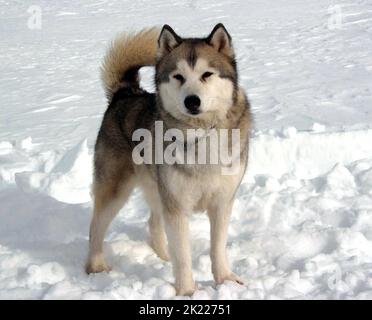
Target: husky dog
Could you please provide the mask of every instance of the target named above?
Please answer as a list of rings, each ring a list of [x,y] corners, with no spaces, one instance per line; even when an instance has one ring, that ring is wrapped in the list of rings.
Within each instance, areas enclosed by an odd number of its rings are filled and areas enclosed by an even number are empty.
[[[119,36],[112,44],[102,65],[102,77],[109,102],[95,145],[93,194],[94,198],[94,210],[90,228],[90,249],[86,269],[87,274],[111,270],[104,260],[103,245],[105,233],[114,217],[124,205],[135,187],[140,187],[151,210],[149,222],[150,244],[159,257],[172,262],[177,295],[192,295],[196,288],[192,273],[192,261],[189,237],[189,216],[195,212],[207,212],[210,222],[212,272],[217,285],[227,280],[243,284],[242,280],[230,270],[226,250],[228,225],[236,192],[246,169],[248,154],[248,143],[251,124],[251,116],[249,103],[243,91],[239,86],[235,57],[230,35],[222,24],[217,24],[207,38],[180,38],[168,24],[160,30],[154,28],[144,30],[136,34]],[[238,171],[228,176],[215,169],[220,165],[203,164],[145,164],[139,165],[133,162],[132,152],[136,145],[132,138],[134,131],[143,128],[153,132],[156,121],[161,121],[167,129],[176,128],[184,132],[189,129],[238,129],[240,135],[239,144],[240,150]],[[140,87],[138,70],[144,66],[155,66],[156,93],[148,93]]]

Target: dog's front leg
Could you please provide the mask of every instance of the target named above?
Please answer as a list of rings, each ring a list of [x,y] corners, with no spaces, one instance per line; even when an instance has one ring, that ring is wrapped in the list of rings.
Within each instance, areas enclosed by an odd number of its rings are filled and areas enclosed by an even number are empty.
[[[176,294],[182,296],[191,296],[196,289],[192,274],[192,261],[189,234],[189,220],[187,215],[181,212],[165,212],[164,217],[165,227],[168,240],[169,253],[173,267],[173,271],[175,278],[175,282]]]
[[[208,210],[208,215],[210,220],[211,232],[211,252],[210,250],[212,266],[212,271],[216,284],[222,284],[226,279],[243,285],[243,281],[235,274],[231,270],[228,262],[226,246],[227,245],[228,227],[232,209],[233,201],[228,202],[223,204],[223,200],[213,204]]]

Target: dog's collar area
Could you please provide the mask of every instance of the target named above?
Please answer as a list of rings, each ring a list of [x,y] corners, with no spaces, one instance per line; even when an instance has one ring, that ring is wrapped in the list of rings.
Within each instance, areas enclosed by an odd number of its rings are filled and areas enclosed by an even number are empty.
[[[194,139],[191,141],[190,142],[186,140],[183,144],[185,150],[189,147],[193,145],[197,145],[199,141],[203,140],[210,136],[212,130],[216,128],[216,125],[214,125],[206,129],[202,129],[206,131],[206,133],[201,136],[199,136],[195,135]],[[200,127],[199,129],[201,129]]]
[[[180,129],[183,130],[192,129],[196,130],[200,129],[205,130],[205,134],[204,134],[200,136],[195,135],[195,137],[191,142],[187,141],[187,140],[182,143],[185,149],[187,149],[187,147],[191,147],[193,145],[197,145],[198,142],[210,136],[211,131],[217,128],[217,123],[214,123],[206,128],[202,126],[194,125],[185,121],[180,119],[176,119],[173,115],[166,111],[166,110],[162,109],[162,111],[171,120],[171,124],[173,122],[177,124],[178,124],[177,128],[179,128],[179,123],[180,124],[182,124],[184,128]],[[173,128],[173,126],[168,123],[167,125],[167,121],[163,120],[164,122],[165,130]],[[177,139],[173,141],[177,142]]]
[[[216,128],[217,127],[217,123],[215,123],[206,128],[200,125],[194,125],[184,120],[179,119],[175,118],[172,114],[167,111],[163,109],[161,111],[162,114],[170,118],[171,122],[172,122],[178,125],[173,126],[171,125],[172,126],[167,125],[167,120],[164,118],[159,120],[162,120],[167,128],[166,129],[176,128],[180,129],[179,124],[182,124],[185,130],[190,129],[201,129],[209,131]]]

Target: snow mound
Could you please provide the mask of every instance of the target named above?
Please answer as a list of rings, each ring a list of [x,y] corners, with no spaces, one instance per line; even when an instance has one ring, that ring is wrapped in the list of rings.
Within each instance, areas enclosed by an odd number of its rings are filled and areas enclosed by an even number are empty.
[[[61,159],[57,162],[49,172],[23,172],[15,174],[15,180],[18,187],[26,192],[30,192],[35,191],[47,194],[60,201],[68,203],[82,203],[90,201],[90,186],[92,179],[92,158],[88,151],[87,140],[85,139],[64,154]]]
[[[253,135],[250,152],[249,175],[262,174],[269,174],[279,179],[283,175],[292,173],[299,178],[310,179],[324,174],[333,168],[336,163],[347,165],[357,160],[371,157],[371,152],[370,141],[372,141],[372,130],[367,130],[340,132],[297,132],[288,127],[283,137],[278,134],[264,134],[257,132]]]

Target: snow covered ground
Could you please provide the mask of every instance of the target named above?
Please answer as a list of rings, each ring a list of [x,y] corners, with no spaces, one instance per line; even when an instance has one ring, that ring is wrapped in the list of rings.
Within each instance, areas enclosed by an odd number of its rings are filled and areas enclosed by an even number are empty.
[[[236,201],[230,230],[229,249],[233,270],[246,280],[245,287],[227,283],[215,288],[210,271],[208,221],[204,215],[194,215],[191,226],[195,277],[200,286],[193,298],[218,299],[329,299],[372,298],[372,4],[370,0],[310,1],[291,0],[261,1],[226,0],[152,1],[93,0],[81,2],[61,1],[0,1],[0,295],[0,299],[144,299],[168,299],[174,296],[171,266],[159,260],[146,243],[148,211],[140,192],[135,192],[110,229],[107,237],[106,251],[113,270],[110,274],[86,275],[83,270],[87,249],[87,239],[91,208],[90,194],[92,146],[105,108],[105,99],[99,80],[98,67],[108,42],[118,31],[139,29],[145,26],[170,24],[182,35],[207,35],[216,23],[222,21],[232,34],[237,52],[241,83],[246,89],[251,100],[256,121],[252,142],[249,167]],[[42,9],[41,29],[30,29],[30,5]],[[151,90],[151,70],[145,70],[144,85]]]

